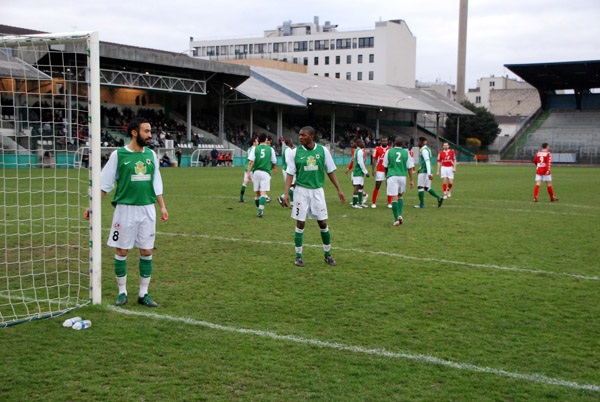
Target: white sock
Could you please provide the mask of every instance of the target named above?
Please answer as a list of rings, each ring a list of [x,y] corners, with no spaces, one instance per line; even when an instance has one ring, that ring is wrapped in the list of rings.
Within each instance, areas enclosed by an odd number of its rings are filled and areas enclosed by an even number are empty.
[[[151,277],[146,278],[140,277],[140,284],[139,297],[144,297],[148,292],[149,285],[151,278]]]
[[[118,286],[118,290],[119,294],[125,293],[123,294],[127,295],[126,285],[127,281],[127,275],[126,275],[122,277],[116,277]]]

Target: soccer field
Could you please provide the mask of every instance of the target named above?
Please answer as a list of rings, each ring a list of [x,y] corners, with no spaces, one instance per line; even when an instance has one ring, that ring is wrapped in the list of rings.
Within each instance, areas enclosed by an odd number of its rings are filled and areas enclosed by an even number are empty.
[[[540,202],[532,203],[534,167],[459,166],[452,196],[438,209],[436,199],[426,194],[426,209],[412,209],[418,202],[416,187],[405,194],[404,225],[394,228],[392,212],[385,207],[385,184],[380,192],[377,209],[351,209],[351,181],[338,166],[338,176],[348,201],[342,206],[331,183],[325,187],[336,268],[325,265],[317,222],[308,221],[304,234],[304,269],[294,266],[294,223],[287,208],[282,208],[274,198],[284,191],[281,173],[274,174],[264,219],[257,219],[251,185],[246,192],[247,203],[238,203],[242,168],[162,168],[169,221],[159,222],[150,293],[160,306],[152,310],[134,303],[138,287],[138,256],[133,252],[128,259],[130,303],[122,308],[114,307],[117,291],[113,267],[114,249],[103,247],[103,305],[81,308],[70,315],[92,320],[92,328],[78,332],[61,326],[64,317],[32,322],[0,330],[2,350],[0,400],[460,400],[600,400],[600,177],[597,168],[553,167],[556,203],[550,203],[544,186],[540,190]],[[103,237],[107,238],[113,212],[110,193],[103,202]],[[368,177],[365,190],[371,196],[375,179]],[[433,186],[441,193],[441,180],[436,176]]]

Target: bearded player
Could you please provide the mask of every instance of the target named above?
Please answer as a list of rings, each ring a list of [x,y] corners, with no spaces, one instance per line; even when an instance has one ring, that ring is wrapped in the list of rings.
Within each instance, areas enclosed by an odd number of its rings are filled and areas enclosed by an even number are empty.
[[[140,274],[140,286],[137,303],[150,307],[158,307],[157,303],[153,301],[148,292],[153,267],[152,252],[154,245],[156,230],[156,218],[155,201],[160,205],[161,221],[167,221],[168,215],[163,198],[163,186],[156,153],[147,147],[152,137],[150,123],[146,118],[138,117],[129,122],[127,132],[132,138],[130,144],[112,152],[109,159],[101,173],[101,195],[103,199],[107,192],[113,191],[115,180],[117,185],[112,203],[115,209],[107,245],[116,248],[114,264],[119,293],[115,305],[120,306],[127,304],[127,258],[128,250],[137,247],[140,252],[139,270]],[[89,220],[90,212],[88,207],[83,217]]]
[[[454,174],[456,171],[457,160],[456,158],[455,151],[451,149],[448,142],[443,142],[443,150],[439,154],[437,160],[438,161],[437,168],[437,175],[441,177],[443,182],[443,190],[444,194],[443,198],[446,199],[451,197],[451,193],[450,191],[453,186]],[[439,174],[441,169],[441,175]]]

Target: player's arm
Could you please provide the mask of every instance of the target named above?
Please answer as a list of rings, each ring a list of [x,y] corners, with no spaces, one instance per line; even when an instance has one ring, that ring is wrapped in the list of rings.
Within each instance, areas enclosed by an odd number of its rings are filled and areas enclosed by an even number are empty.
[[[354,155],[355,154],[353,154],[350,164],[348,166],[346,171],[345,172],[345,173],[347,176],[349,172],[353,169]]]
[[[247,177],[250,182],[252,178],[251,176],[252,168],[254,164],[255,156],[255,151],[256,147],[254,147],[250,152],[248,156],[248,164]]]
[[[154,175],[153,186],[155,194],[156,194],[157,202],[160,208],[161,216],[160,220],[163,222],[167,221],[168,217],[168,213],[165,206],[164,200],[162,195],[163,193],[163,185],[162,178],[159,167],[157,163],[157,156],[153,150],[155,164],[156,168]]]
[[[358,154],[357,159],[359,166],[360,167],[362,172],[367,176],[365,177],[369,177],[369,174],[365,164],[364,157],[364,151],[360,150],[359,152],[363,153],[362,154]]]
[[[292,185],[293,177],[296,173],[296,166],[295,162],[296,148],[286,153],[286,161],[287,163],[286,178],[284,196],[283,202],[285,207],[289,206],[290,199],[289,192]]]
[[[161,213],[161,218],[159,219],[163,222],[166,222],[168,219],[168,213],[165,204],[162,194],[161,195],[157,195],[157,202],[159,205]]]
[[[414,162],[412,158],[410,156],[407,160],[406,165],[407,163],[407,169],[410,179],[410,188],[413,188],[414,186],[413,174]]]
[[[372,170],[372,175],[375,176],[376,172],[377,158],[377,148],[373,151],[372,156],[372,164],[371,162]]]
[[[429,178],[429,180],[432,180],[433,176],[432,177],[431,165],[430,156],[429,152],[426,151],[422,153],[423,155],[424,161],[426,168],[426,172]]]
[[[271,166],[273,173],[277,173],[276,165],[277,159],[275,151],[271,146],[271,162],[272,166]]]
[[[336,188],[338,192],[338,196],[342,204],[345,202],[345,196],[340,186],[335,173],[336,167],[332,157],[329,151],[324,147],[325,157],[325,161],[324,166],[330,180]]]
[[[453,172],[456,172],[457,162],[456,154],[454,152],[452,161],[453,165]]]
[[[440,176],[440,172],[441,158],[441,153],[439,153],[438,156],[437,160],[438,164],[437,162],[436,175],[439,176]]]
[[[546,175],[550,175],[551,173],[551,154],[549,151],[547,154],[547,168]]]

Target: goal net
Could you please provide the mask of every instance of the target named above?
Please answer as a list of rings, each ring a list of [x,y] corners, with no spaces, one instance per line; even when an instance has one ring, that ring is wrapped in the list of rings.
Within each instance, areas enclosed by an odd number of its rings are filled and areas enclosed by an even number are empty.
[[[100,302],[100,202],[99,184],[100,162],[99,48],[97,33],[73,33],[53,35],[0,36],[0,327],[31,320],[59,315],[86,304]],[[83,220],[83,213],[89,205],[93,213],[90,222]]]

